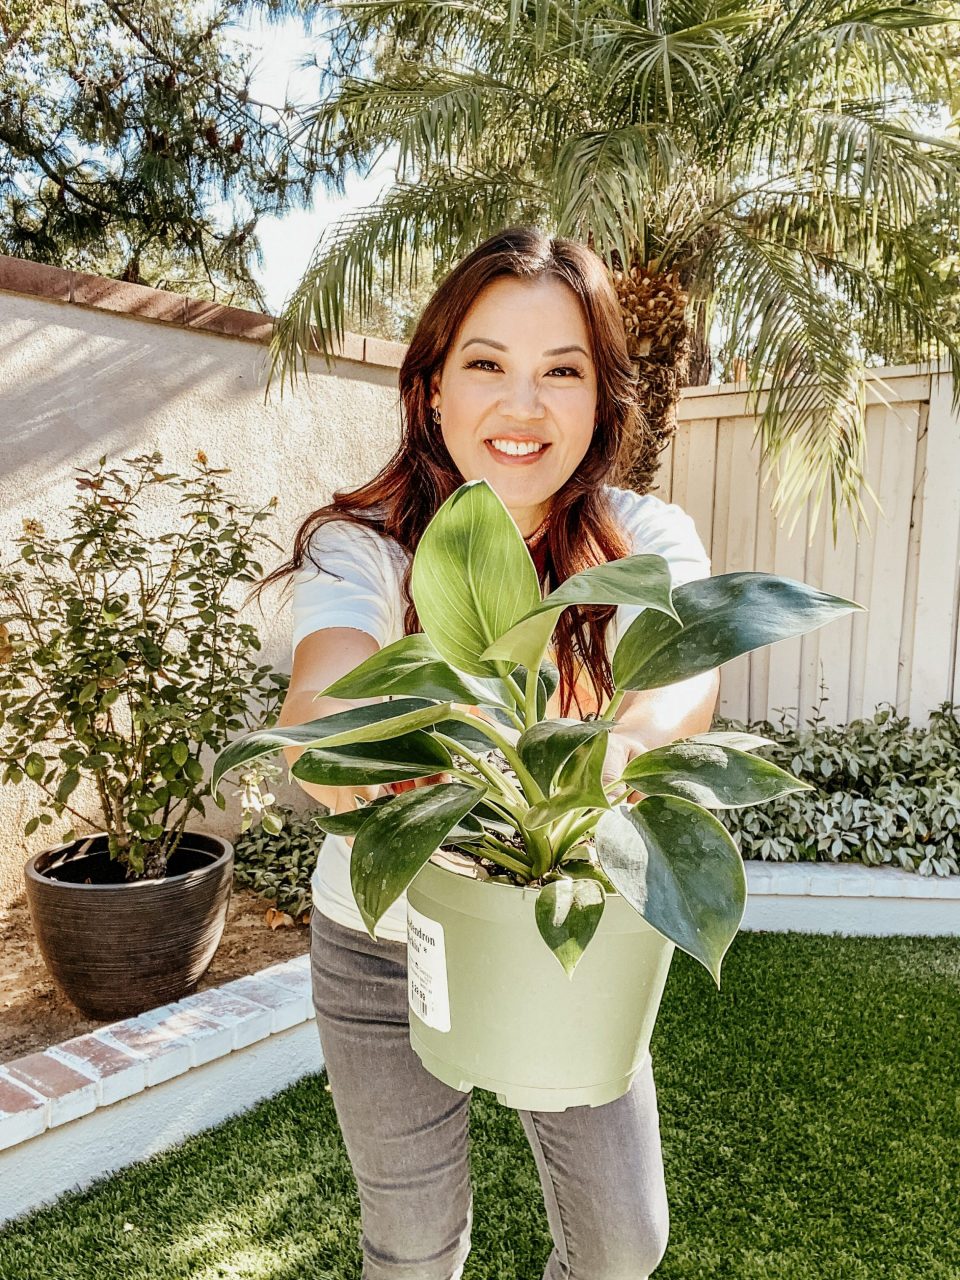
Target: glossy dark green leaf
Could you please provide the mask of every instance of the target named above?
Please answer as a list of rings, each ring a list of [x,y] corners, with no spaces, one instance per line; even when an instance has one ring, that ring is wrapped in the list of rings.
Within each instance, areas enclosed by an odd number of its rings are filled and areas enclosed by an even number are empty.
[[[543,826],[575,809],[590,808],[609,809],[610,805],[602,785],[602,771],[607,749],[607,734],[602,732],[588,737],[571,754],[557,773],[553,793],[543,801],[534,804],[524,816],[524,824],[531,830]]]
[[[450,704],[414,698],[407,698],[381,703],[374,703],[346,709],[302,724],[255,730],[233,741],[215,757],[211,777],[211,791],[215,796],[221,780],[227,772],[260,757],[276,753],[286,746],[310,746],[322,741],[328,746],[353,742],[385,740],[433,723],[449,715]]]
[[[393,796],[382,796],[356,808],[338,813],[313,814],[314,823],[324,832],[342,836],[354,836],[370,815],[373,809],[388,803],[392,800]]]
[[[738,656],[776,642],[812,631],[863,606],[794,580],[766,573],[741,571],[694,580],[674,588],[672,600],[680,622],[648,608],[633,621],[619,641],[612,663],[614,684],[619,691],[660,688],[716,668]]]
[[[598,862],[618,891],[648,923],[710,971],[719,989],[721,962],[740,926],[748,893],[741,854],[727,830],[716,818],[691,801],[672,796],[649,796],[630,807],[622,805],[600,815],[594,833]]]
[[[422,627],[443,659],[457,670],[473,676],[494,677],[510,672],[515,663],[480,658],[489,646],[542,599],[536,570],[519,530],[503,502],[486,480],[473,480],[461,485],[441,506],[423,532],[414,556],[411,574],[411,592]]]
[[[451,766],[452,760],[448,750],[430,734],[420,731],[376,743],[360,743],[331,748],[307,748],[291,766],[291,776],[322,786],[371,785],[422,778],[443,772]]]
[[[375,938],[375,924],[403,892],[433,852],[444,842],[451,831],[484,795],[483,788],[460,782],[432,784],[396,795],[388,804],[377,808],[360,828],[353,845],[350,866],[351,886],[362,918],[371,938]]]
[[[811,784],[800,780],[770,761],[743,751],[715,744],[682,740],[664,745],[632,758],[621,776],[635,790],[648,795],[673,795],[685,798],[708,809],[727,809],[766,802],[792,792],[815,789]]]
[[[543,885],[538,893],[535,906],[535,918],[540,934],[570,979],[586,948],[597,929],[604,909],[604,892],[598,881],[591,878],[560,877]]]
[[[520,735],[515,748],[524,764],[545,792],[551,787],[557,771],[581,744],[600,734],[608,734],[613,727],[614,721],[582,721],[571,718],[559,718],[539,722]]]
[[[521,663],[528,668],[540,661],[547,648],[559,617],[565,608],[580,605],[639,605],[672,617],[674,612],[671,602],[671,580],[668,564],[663,556],[647,554],[626,557],[587,569],[573,575],[532,607],[508,630],[502,633],[483,653],[484,659],[499,658]]]

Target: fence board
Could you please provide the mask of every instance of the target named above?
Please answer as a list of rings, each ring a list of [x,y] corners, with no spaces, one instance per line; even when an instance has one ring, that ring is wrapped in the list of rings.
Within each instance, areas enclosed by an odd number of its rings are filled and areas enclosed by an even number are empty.
[[[956,643],[954,628],[960,559],[960,421],[951,413],[950,382],[946,377],[932,379],[927,424],[927,452],[922,484],[921,526],[909,706],[911,721],[920,721],[953,690]]]
[[[921,725],[935,705],[950,697],[960,702],[960,420],[951,412],[950,375],[931,379],[930,365],[872,371],[867,387],[866,476],[882,507],[862,495],[868,521],[841,512],[835,545],[826,501],[811,530],[809,499],[790,533],[793,511],[775,518],[771,510],[776,478],[760,474],[759,441],[753,446],[756,419],[746,415],[742,384],[683,391],[668,483],[660,482],[659,495],[689,511],[709,549],[714,574],[750,568],[798,579],[864,605],[865,609],[800,638],[781,642],[723,666],[718,713],[737,719],[804,722],[814,713],[823,680],[826,697],[820,712],[832,724],[871,715],[886,701]]]

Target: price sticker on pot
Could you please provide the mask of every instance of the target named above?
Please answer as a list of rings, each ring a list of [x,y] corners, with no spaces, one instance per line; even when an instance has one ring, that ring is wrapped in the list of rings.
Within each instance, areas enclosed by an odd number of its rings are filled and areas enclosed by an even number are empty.
[[[408,970],[408,1000],[410,1008],[427,1025],[443,1033],[451,1029],[443,926],[439,922],[424,915],[407,901]]]

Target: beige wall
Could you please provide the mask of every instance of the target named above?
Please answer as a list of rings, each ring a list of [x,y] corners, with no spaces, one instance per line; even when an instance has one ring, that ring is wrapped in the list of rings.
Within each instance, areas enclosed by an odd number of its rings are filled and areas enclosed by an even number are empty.
[[[309,382],[264,404],[265,346],[260,343],[136,319],[126,315],[0,292],[0,419],[3,443],[0,481],[0,556],[6,563],[17,550],[11,543],[26,515],[41,518],[48,531],[65,526],[64,508],[73,499],[75,467],[93,466],[103,453],[113,460],[158,448],[171,467],[185,472],[199,447],[214,466],[231,466],[233,474],[225,479],[246,502],[261,504],[278,495],[277,518],[261,525],[287,548],[298,524],[309,511],[329,500],[334,489],[359,485],[392,453],[399,431],[396,365],[343,359],[329,375],[322,361],[315,361]],[[23,859],[53,842],[48,835],[67,826],[57,822],[24,840],[22,825],[37,809],[31,783],[0,790],[0,908],[20,897]],[[274,588],[264,593],[264,618],[252,604],[245,616],[258,627],[264,646],[262,660],[289,672],[289,615],[283,590]],[[239,807],[231,797],[224,812],[210,800],[204,825],[228,837],[237,831]],[[310,803],[295,784],[282,787],[277,796],[301,808]],[[373,350],[396,362],[397,344],[370,342]],[[268,570],[285,557],[276,552],[262,558]]]

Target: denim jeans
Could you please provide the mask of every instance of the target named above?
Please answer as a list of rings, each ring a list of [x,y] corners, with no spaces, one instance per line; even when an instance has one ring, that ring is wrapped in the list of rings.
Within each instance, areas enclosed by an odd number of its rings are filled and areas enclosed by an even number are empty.
[[[460,1280],[470,1245],[472,1213],[468,1126],[470,1094],[453,1089],[427,1072],[409,1043],[406,943],[380,940],[331,920],[314,908],[310,924],[313,997],[332,1100],[360,1194],[362,1280]],[[662,1259],[667,1244],[669,1221],[653,1066],[649,1061],[625,1095],[600,1107],[576,1106],[562,1112],[518,1111],[536,1163],[553,1245],[542,1280],[645,1280]],[[535,1280],[530,1275],[496,1280]]]

